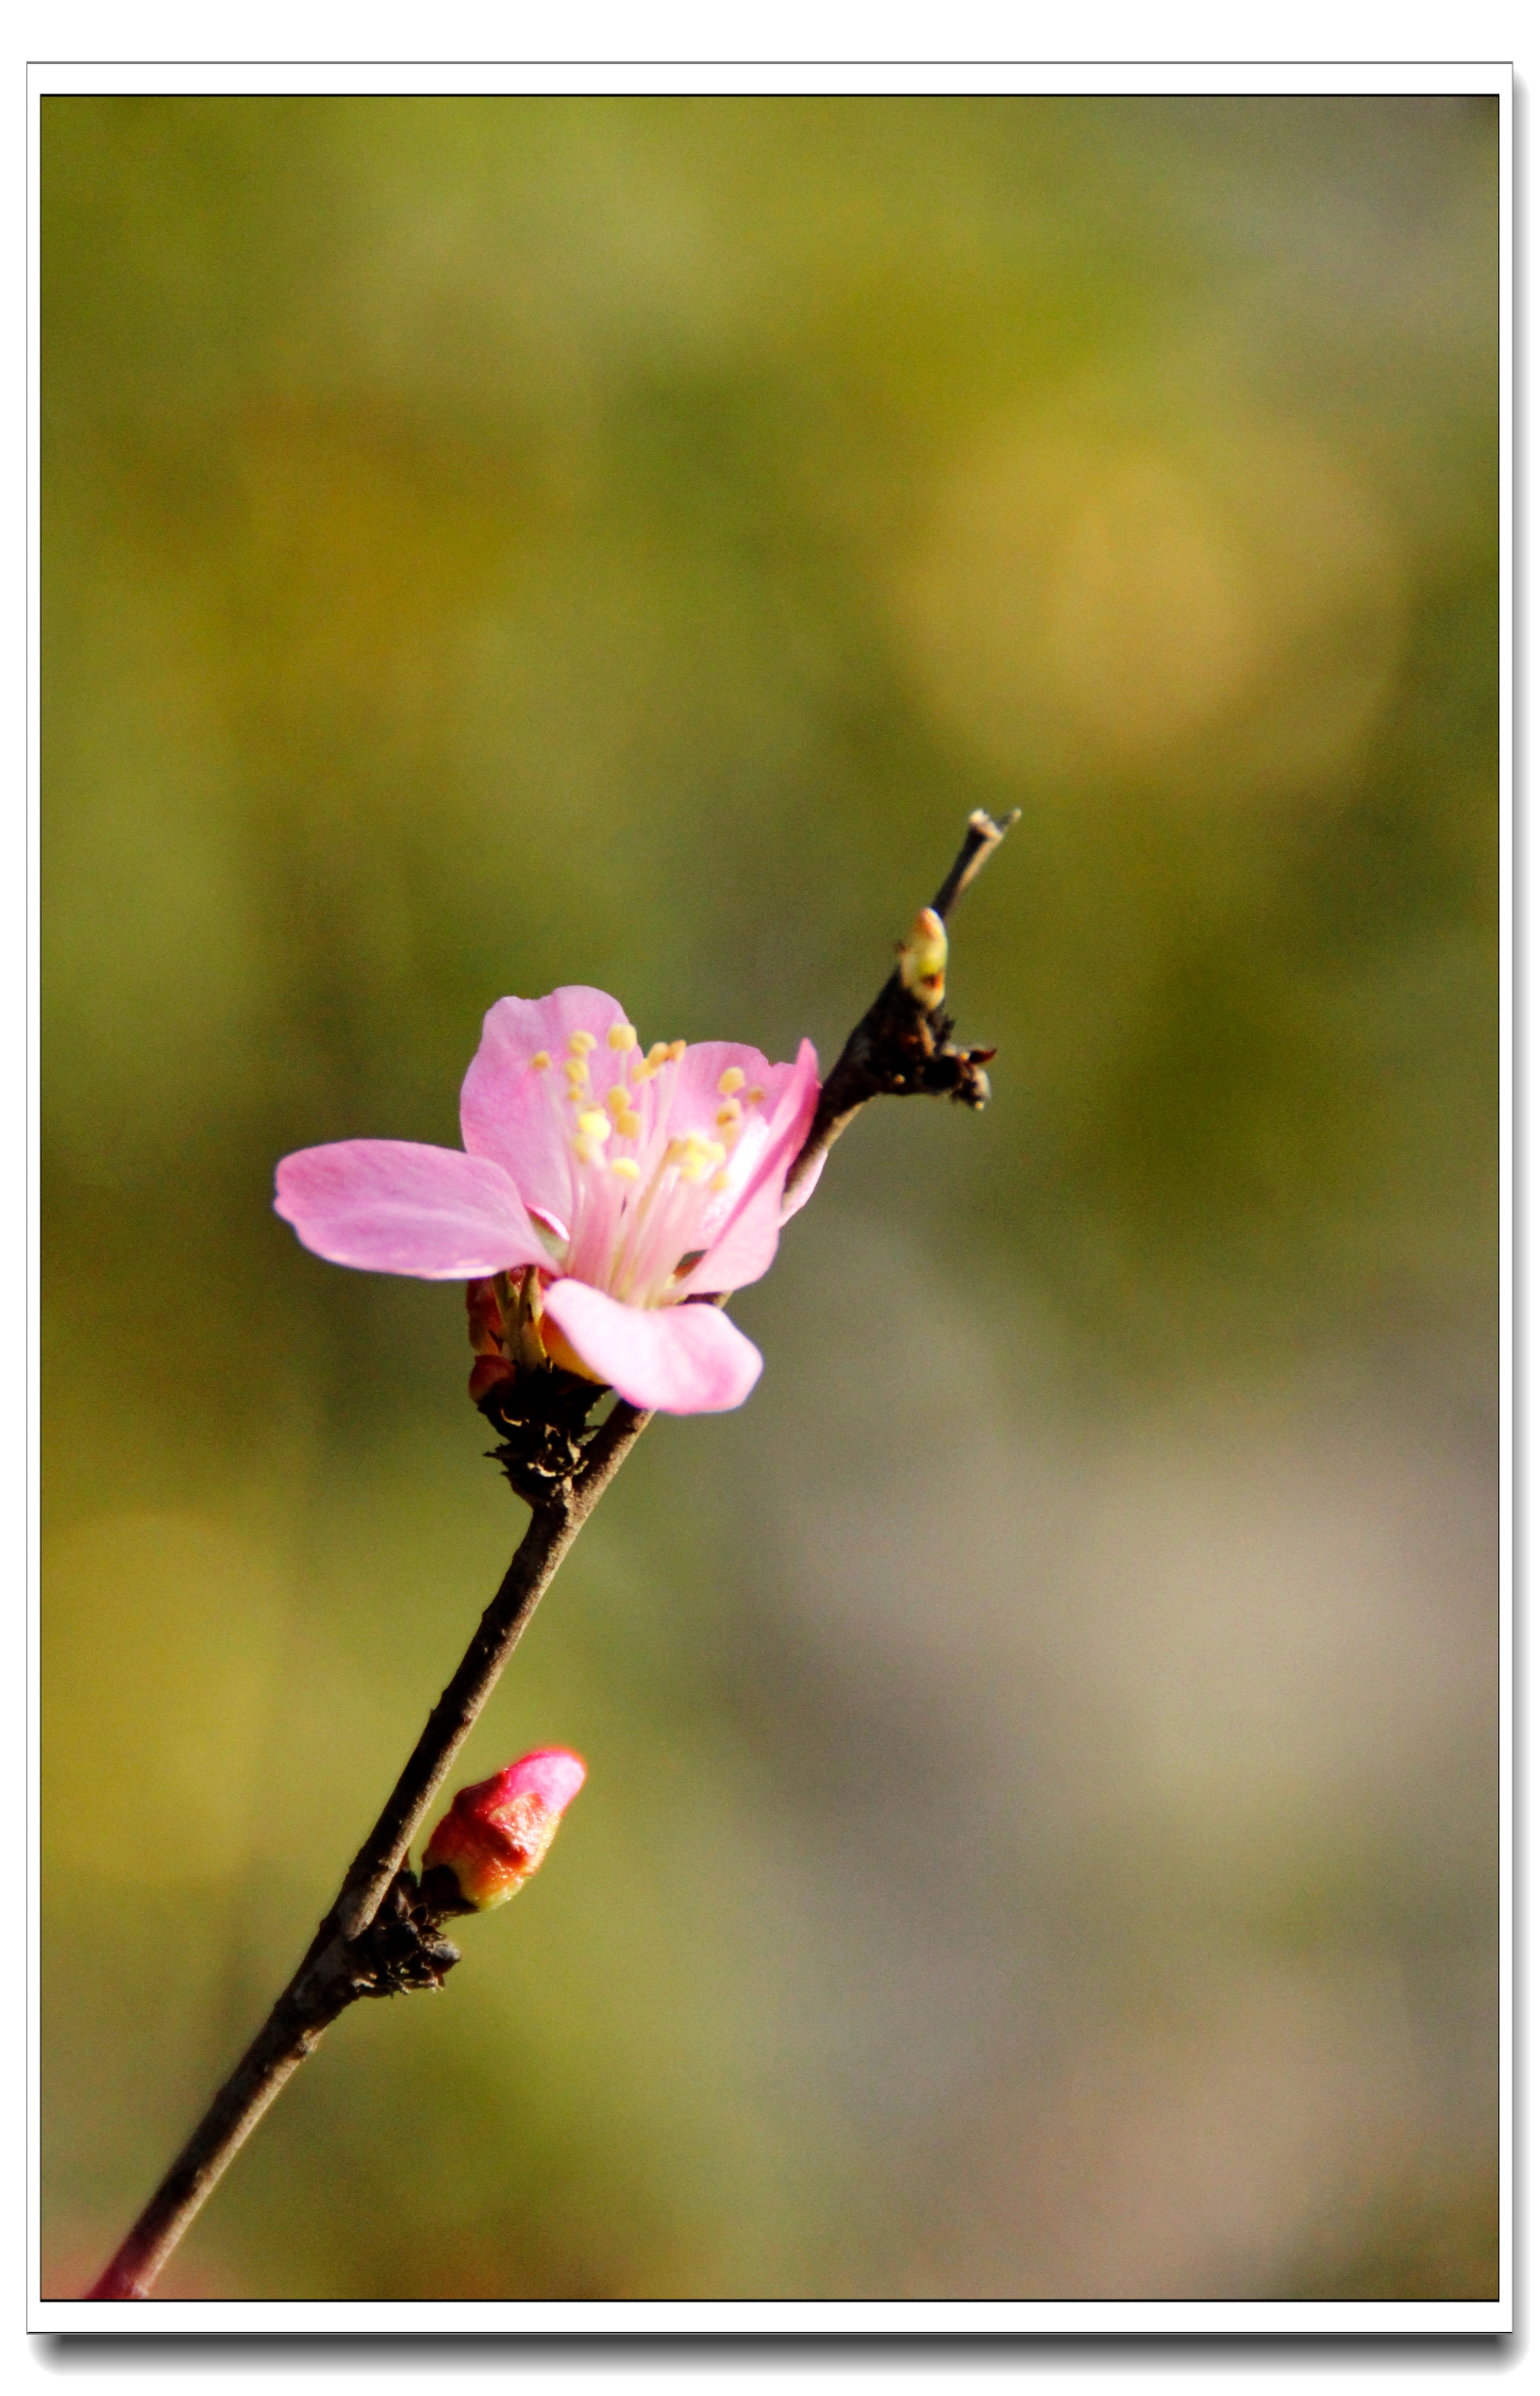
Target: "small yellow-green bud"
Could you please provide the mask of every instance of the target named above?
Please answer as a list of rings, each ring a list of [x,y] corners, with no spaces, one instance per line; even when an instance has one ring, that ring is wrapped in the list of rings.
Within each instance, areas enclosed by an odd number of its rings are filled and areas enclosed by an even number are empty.
[[[899,946],[899,974],[905,988],[929,1009],[936,1007],[944,997],[948,940],[944,923],[932,908],[921,908],[906,939]]]

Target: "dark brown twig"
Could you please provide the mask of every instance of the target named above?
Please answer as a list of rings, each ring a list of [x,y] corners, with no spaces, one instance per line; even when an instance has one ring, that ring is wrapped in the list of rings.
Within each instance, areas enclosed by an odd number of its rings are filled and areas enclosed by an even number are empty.
[[[576,1470],[534,1491],[530,1523],[457,1672],[443,1694],[376,1825],[350,1867],[342,1888],[287,1987],[90,2295],[103,2300],[142,2297],[234,2155],[293,2071],[346,2006],[363,1996],[439,1984],[459,1952],[436,1938],[437,1923],[454,1904],[425,1905],[403,1862],[411,1840],[578,1532],[650,1417],[640,1410],[619,1402],[596,1433]],[[563,1397],[568,1375],[552,1375],[553,1396]]]
[[[478,1401],[503,1439],[495,1453],[514,1489],[531,1507],[531,1520],[457,1671],[444,1691],[375,1826],[362,1845],[296,1971],[90,2295],[96,2299],[142,2298],[228,2164],[294,2070],[347,2005],[365,1997],[440,1985],[460,1954],[440,1934],[444,1918],[465,1909],[442,1872],[418,1882],[405,1863],[411,1841],[568,1549],[648,1420],[648,1414],[619,1400],[597,1427],[587,1418],[600,1393],[567,1372],[544,1369],[498,1382]],[[862,1106],[879,1094],[944,1093],[976,1109],[989,1097],[983,1065],[994,1049],[954,1047],[940,999],[945,978],[910,975],[903,949],[899,965],[856,1027],[824,1087],[813,1123],[785,1184],[793,1190]],[[979,810],[930,910],[942,923],[1016,817],[996,821]]]
[[[940,1003],[945,989],[905,980],[902,959],[851,1034],[825,1082],[809,1135],[787,1175],[786,1191],[793,1193],[862,1107],[879,1095],[943,1094],[976,1110],[987,1102],[990,1088],[984,1067],[996,1050],[984,1047],[959,1048],[951,1043],[952,1021]],[[964,841],[929,908],[942,924],[1019,816],[1017,810],[997,821],[980,809],[971,814]]]

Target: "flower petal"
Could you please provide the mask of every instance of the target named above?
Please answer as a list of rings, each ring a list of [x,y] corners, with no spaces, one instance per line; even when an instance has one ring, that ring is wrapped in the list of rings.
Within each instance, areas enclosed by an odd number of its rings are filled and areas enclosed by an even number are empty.
[[[462,1085],[460,1104],[461,1136],[470,1154],[495,1159],[511,1176],[526,1202],[566,1225],[573,1221],[574,1197],[571,1110],[565,1070],[573,1033],[586,1033],[602,1060],[601,1074],[616,1062],[607,1043],[611,1028],[627,1023],[624,1008],[609,995],[587,985],[569,985],[533,1002],[511,997],[499,999],[485,1015],[481,1041]],[[535,1068],[531,1060],[544,1053],[550,1062]]]
[[[586,1765],[574,1751],[557,1747],[527,1752],[497,1776],[503,1800],[530,1791],[553,1811],[560,1814],[580,1789],[586,1777]]]
[[[722,1411],[741,1405],[754,1385],[763,1366],[758,1350],[720,1310],[707,1305],[686,1304],[652,1309],[630,1307],[584,1283],[563,1278],[544,1293],[544,1307],[591,1369],[633,1404],[677,1414]]]
[[[742,1104],[745,1087],[760,1087],[773,1105],[784,1077],[794,1068],[774,1064],[757,1048],[743,1043],[712,1040],[689,1044],[678,1063],[669,1091],[667,1127],[670,1136],[678,1137],[694,1131],[705,1137],[718,1136],[717,1116],[729,1094],[721,1089],[722,1079],[730,1073],[738,1077],[730,1094]],[[745,1124],[755,1121],[767,1108],[745,1108]]]
[[[464,1280],[527,1264],[549,1265],[549,1254],[506,1171],[490,1159],[417,1143],[357,1140],[306,1149],[284,1158],[277,1166],[276,1208],[312,1252],[338,1264],[435,1280]]]
[[[795,1064],[768,1067],[762,1144],[728,1215],[701,1261],[680,1285],[686,1292],[735,1290],[762,1276],[775,1257],[781,1220],[784,1178],[801,1147],[816,1109],[819,1092],[816,1052],[809,1040],[802,1041]],[[812,1188],[805,1183],[795,1195],[791,1212],[804,1202]]]

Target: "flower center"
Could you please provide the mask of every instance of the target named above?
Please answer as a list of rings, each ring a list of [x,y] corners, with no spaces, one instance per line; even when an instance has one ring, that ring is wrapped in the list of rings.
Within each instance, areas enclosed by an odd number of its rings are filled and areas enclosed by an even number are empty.
[[[670,1131],[678,1064],[685,1052],[685,1042],[658,1043],[642,1055],[631,1025],[612,1025],[606,1040],[617,1077],[607,1089],[594,1089],[599,1043],[590,1031],[574,1031],[561,1068],[564,1090],[551,1077],[550,1098],[564,1123],[564,1137],[574,1161],[572,1223],[560,1270],[634,1306],[655,1307],[677,1300],[678,1280],[709,1248],[730,1206],[734,1179],[731,1161],[751,1114],[765,1097],[736,1065],[723,1071],[707,1122]],[[551,1061],[544,1051],[532,1069],[545,1071]]]

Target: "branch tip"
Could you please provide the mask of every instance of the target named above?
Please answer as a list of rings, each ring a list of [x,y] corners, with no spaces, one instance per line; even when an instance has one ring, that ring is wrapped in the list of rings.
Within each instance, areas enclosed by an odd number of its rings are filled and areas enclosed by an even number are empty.
[[[932,903],[933,911],[944,920],[1009,831],[1020,819],[1021,810],[1017,808],[997,819],[979,808],[971,813],[963,844]]]
[[[962,845],[930,907],[920,911],[908,936],[898,944],[898,964],[847,1040],[826,1081],[806,1141],[787,1174],[785,1191],[791,1196],[862,1105],[879,1095],[944,1094],[977,1112],[987,1102],[991,1091],[983,1065],[996,1053],[993,1047],[961,1048],[952,1042],[953,1022],[942,1010],[947,946],[945,926],[948,913],[1021,815],[1019,808],[997,819],[979,808],[971,813]]]

